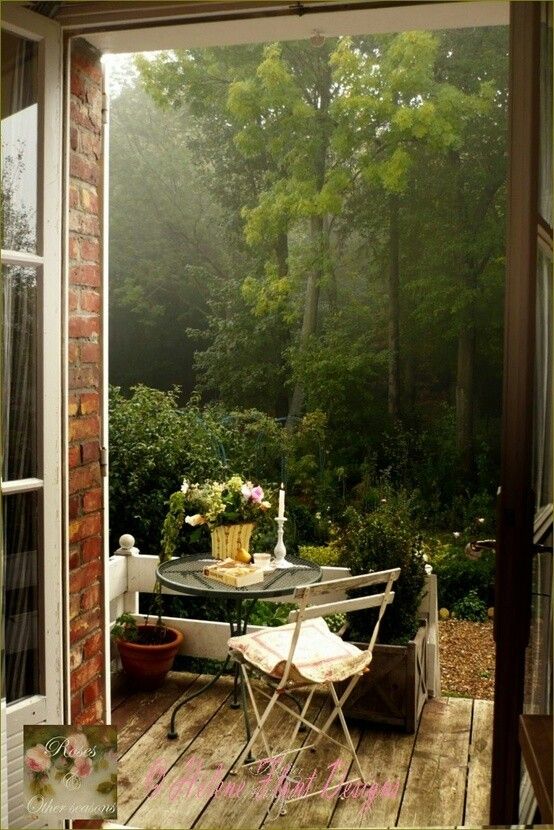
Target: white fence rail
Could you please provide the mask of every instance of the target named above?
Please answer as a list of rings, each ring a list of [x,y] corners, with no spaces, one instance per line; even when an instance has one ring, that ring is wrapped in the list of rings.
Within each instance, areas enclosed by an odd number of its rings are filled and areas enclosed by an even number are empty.
[[[139,594],[152,592],[159,560],[157,556],[140,554],[134,546],[133,536],[127,535],[120,538],[121,546],[109,561],[109,583],[110,619],[112,623],[122,612],[128,612],[139,618]],[[229,634],[229,623],[170,617],[162,617],[166,624],[183,632],[184,638],[180,653],[185,656],[221,660],[226,657]],[[419,612],[428,622],[427,661],[427,686],[431,697],[440,696],[440,675],[438,637],[438,619],[436,575],[427,575],[425,591]],[[351,572],[346,568],[323,566],[321,580],[326,581],[348,576]],[[188,596],[164,587],[162,592],[167,595],[178,595],[185,603]],[[276,603],[292,601],[292,595],[267,600]],[[251,632],[260,626],[249,626]],[[343,599],[340,594],[335,599]]]

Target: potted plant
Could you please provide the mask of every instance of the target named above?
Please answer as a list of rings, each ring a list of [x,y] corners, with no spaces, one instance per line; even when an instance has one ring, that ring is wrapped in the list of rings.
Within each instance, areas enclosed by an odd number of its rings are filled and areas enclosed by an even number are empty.
[[[228,557],[249,560],[248,550],[251,536],[257,518],[270,508],[270,502],[266,500],[262,487],[243,480],[239,475],[234,475],[224,482],[209,481],[201,485],[191,484],[185,479],[180,490],[172,494],[169,501],[169,509],[164,522],[162,537],[162,545],[164,561],[174,555],[180,530],[185,523],[193,527],[207,526],[211,534],[212,556],[217,559],[224,559]]]
[[[346,510],[344,526],[333,542],[341,550],[341,564],[350,568],[352,575],[395,567],[401,567],[401,574],[395,586],[395,598],[383,617],[369,672],[361,678],[345,709],[350,717],[365,721],[400,726],[408,732],[415,731],[427,696],[426,681],[426,622],[418,616],[425,580],[425,563],[421,540],[414,531],[408,516],[396,500],[385,499],[369,513],[360,513],[353,508]],[[348,614],[345,636],[361,648],[365,648],[373,630],[376,615],[372,610]]]
[[[124,671],[141,689],[151,690],[157,688],[163,683],[167,674],[170,669],[184,639],[182,632],[166,625],[162,622],[163,606],[161,585],[157,579],[154,586],[154,599],[143,624],[138,624],[132,614],[125,612],[116,619],[111,631],[111,635],[118,649]],[[159,558],[161,563],[172,557],[170,540],[162,532],[162,552]],[[154,610],[158,614],[155,624],[149,623],[149,617]]]
[[[116,620],[111,632],[118,649],[124,671],[141,689],[151,690],[157,688],[164,682],[166,676],[183,641],[183,634],[178,630],[167,626],[162,623],[160,614],[155,624],[148,624],[148,616],[143,624],[138,624],[131,613],[123,613]]]

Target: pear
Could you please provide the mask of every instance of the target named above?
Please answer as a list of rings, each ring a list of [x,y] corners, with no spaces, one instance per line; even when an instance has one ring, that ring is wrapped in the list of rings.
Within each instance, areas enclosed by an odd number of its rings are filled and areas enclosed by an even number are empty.
[[[251,556],[247,550],[243,547],[237,551],[235,557],[236,561],[243,563],[250,563],[251,559]]]

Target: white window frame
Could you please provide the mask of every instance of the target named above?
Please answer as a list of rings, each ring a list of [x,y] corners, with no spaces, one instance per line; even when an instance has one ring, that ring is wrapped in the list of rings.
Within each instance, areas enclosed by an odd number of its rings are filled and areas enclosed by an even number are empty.
[[[2,265],[31,265],[41,271],[38,320],[39,397],[38,446],[41,455],[38,466],[40,477],[1,483],[2,496],[24,492],[35,492],[42,497],[39,540],[41,603],[43,615],[39,632],[41,636],[41,692],[8,704],[2,699],[2,718],[7,726],[2,737],[2,768],[7,770],[7,784],[22,774],[22,724],[45,723],[62,723],[64,719],[64,613],[63,592],[64,550],[62,539],[63,516],[62,505],[62,428],[63,406],[62,383],[62,263],[61,258],[62,178],[62,36],[59,24],[14,4],[4,3],[2,7],[2,29],[38,43],[39,109],[37,166],[38,170],[37,212],[41,250],[37,253],[1,250]],[[4,797],[2,801],[2,826],[32,826],[23,805]],[[61,827],[60,820],[46,821],[40,818],[39,826]],[[5,822],[4,810],[7,806],[9,823]]]

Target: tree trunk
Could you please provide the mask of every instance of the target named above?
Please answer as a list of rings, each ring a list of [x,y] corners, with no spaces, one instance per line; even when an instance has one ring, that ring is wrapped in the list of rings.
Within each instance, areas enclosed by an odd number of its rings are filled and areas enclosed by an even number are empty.
[[[388,325],[388,345],[389,349],[388,366],[388,413],[395,419],[399,417],[400,375],[400,360],[399,319],[400,315],[399,302],[399,199],[397,195],[392,194],[389,201],[389,275],[388,284],[389,302]]]
[[[312,215],[309,220],[314,257],[314,263],[307,276],[302,326],[300,334],[299,345],[301,350],[305,347],[310,337],[316,333],[321,284],[324,271],[324,257],[328,249],[328,231],[324,217],[320,215]],[[318,133],[318,152],[315,162],[315,183],[318,194],[321,190],[325,181],[329,140],[329,129],[328,114],[332,79],[328,51],[322,50],[319,54],[319,67],[320,71],[319,84],[320,89],[319,102],[316,106],[316,121]],[[297,380],[292,393],[286,425],[287,429],[292,430],[302,413],[304,401],[304,389],[301,381]]]
[[[475,332],[473,321],[469,321],[459,335],[458,340],[457,374],[456,389],[456,443],[463,476],[471,477],[474,465],[474,377],[475,355]]]
[[[300,336],[300,348],[305,347],[310,337],[316,333],[322,271],[321,249],[324,230],[324,224],[322,216],[311,216],[310,221],[311,234],[314,251],[314,264],[307,276],[302,326]],[[301,415],[304,401],[304,390],[301,381],[296,381],[289,407],[289,411],[286,423],[287,429],[292,429]]]

